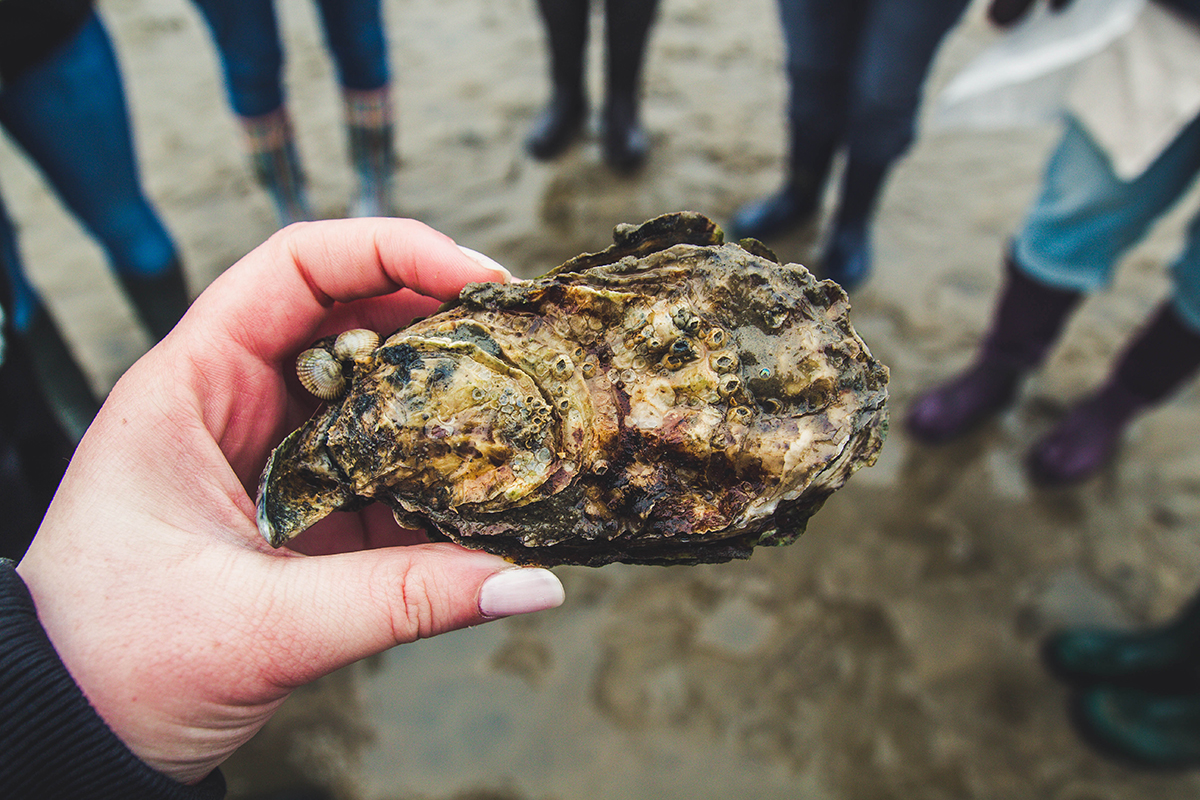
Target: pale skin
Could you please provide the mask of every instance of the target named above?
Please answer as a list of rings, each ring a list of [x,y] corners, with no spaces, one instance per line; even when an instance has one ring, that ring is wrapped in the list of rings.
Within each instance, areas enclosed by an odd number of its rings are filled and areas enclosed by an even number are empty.
[[[80,445],[34,542],[18,568],[37,605],[39,619],[72,676],[116,734],[147,764],[181,782],[199,782],[261,727],[292,690],[349,663],[401,644],[504,616],[554,607],[563,601],[562,585],[545,569],[517,569],[498,557],[424,539],[421,533],[400,529],[381,504],[357,514],[336,513],[297,539],[294,548],[271,549],[256,529],[254,498],[260,471],[271,448],[316,408],[292,373],[294,355],[320,336],[359,326],[388,333],[457,294],[466,282],[511,279],[502,269],[467,256],[448,238],[413,220],[369,219],[296,224],[284,229],[225,272],[197,299],[178,327],[123,375]]]

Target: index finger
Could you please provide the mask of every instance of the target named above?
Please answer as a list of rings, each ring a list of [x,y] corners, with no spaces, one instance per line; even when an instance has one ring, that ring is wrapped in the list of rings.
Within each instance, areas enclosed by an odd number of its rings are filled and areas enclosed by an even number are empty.
[[[511,277],[503,268],[486,266],[462,251],[451,238],[413,219],[373,218],[300,223],[286,227],[225,272],[197,299],[189,316],[206,319],[209,329],[223,329],[267,363],[279,362],[312,340],[334,305],[393,293],[403,288],[440,300],[452,299],[469,282],[504,281]]]

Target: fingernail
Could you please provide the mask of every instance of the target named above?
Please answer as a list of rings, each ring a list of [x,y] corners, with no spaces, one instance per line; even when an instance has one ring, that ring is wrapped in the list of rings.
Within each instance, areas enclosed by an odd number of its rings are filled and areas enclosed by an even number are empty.
[[[561,605],[565,598],[565,592],[558,578],[549,570],[538,568],[514,568],[497,573],[486,579],[481,588],[479,600],[479,610],[484,617],[496,618],[545,610]]]
[[[514,281],[514,277],[507,269],[491,258],[479,252],[458,244],[459,250],[482,266],[499,272],[505,277],[500,281],[506,283]]]

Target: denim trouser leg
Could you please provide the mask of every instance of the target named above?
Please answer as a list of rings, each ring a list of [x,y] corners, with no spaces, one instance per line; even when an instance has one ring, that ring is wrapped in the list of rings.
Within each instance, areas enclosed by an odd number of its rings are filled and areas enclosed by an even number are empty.
[[[0,91],[0,122],[40,169],[61,199],[102,246],[113,268],[123,274],[158,275],[178,258],[174,243],[141,188],[121,77],[112,46],[98,17],[94,13],[75,37]]]
[[[788,118],[794,127],[812,137],[848,144],[855,157],[869,163],[888,164],[904,153],[913,140],[916,115],[926,74],[941,41],[962,14],[968,0],[778,0],[787,50],[787,69],[791,92]]]
[[[283,105],[283,52],[273,0],[193,0],[206,20],[220,57],[229,102],[236,114],[245,117],[258,117],[274,111]]]
[[[230,103],[236,113],[244,117],[257,117],[274,111],[283,105],[283,51],[273,0],[194,0],[207,22],[220,54]],[[341,85],[348,89],[367,90],[380,88],[388,82],[389,76],[380,0],[320,0],[319,7],[327,43],[333,55]]]
[[[380,0],[318,0],[326,39],[334,60],[340,84],[345,89],[361,91],[379,89],[389,82],[390,76],[387,54],[387,47]]]
[[[1076,120],[1068,119],[1066,130],[1046,169],[1040,193],[1014,242],[1014,257],[1025,273],[1050,286],[1087,292],[1107,285],[1119,260],[1188,189],[1200,169],[1200,117],[1189,124],[1142,175],[1128,181],[1116,177],[1105,154]],[[1200,330],[1200,222],[1194,221],[1189,229],[1187,245],[1173,266],[1177,303],[1183,316]]]

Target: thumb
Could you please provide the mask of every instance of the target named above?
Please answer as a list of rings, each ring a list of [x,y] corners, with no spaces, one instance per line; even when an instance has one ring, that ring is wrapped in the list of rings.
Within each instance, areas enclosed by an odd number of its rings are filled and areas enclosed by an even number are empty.
[[[335,555],[281,559],[285,578],[275,583],[281,593],[273,599],[286,609],[271,638],[282,652],[271,653],[271,662],[281,672],[274,677],[280,686],[300,686],[348,664],[398,645],[503,617],[558,607],[566,597],[557,577],[547,569],[516,567],[500,557],[445,543],[436,543],[360,551]]]

